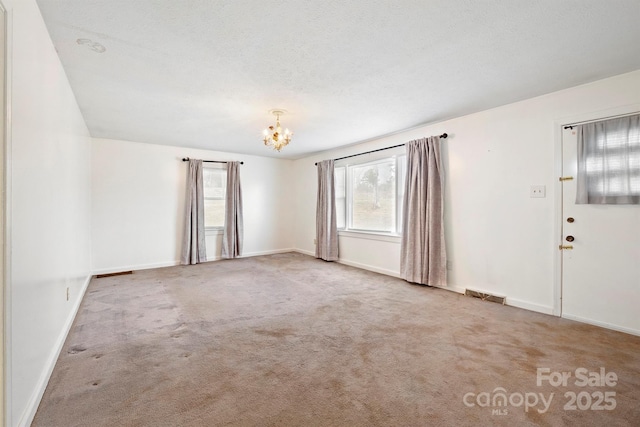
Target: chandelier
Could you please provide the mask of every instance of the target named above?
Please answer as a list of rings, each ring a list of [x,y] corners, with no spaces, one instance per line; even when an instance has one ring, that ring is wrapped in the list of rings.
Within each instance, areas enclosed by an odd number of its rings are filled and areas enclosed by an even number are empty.
[[[280,115],[284,115],[286,113],[282,110],[270,110],[271,113],[276,116],[276,122],[275,126],[270,126],[263,131],[263,141],[265,146],[270,147],[279,152],[284,147],[290,143],[293,133],[286,129],[283,131],[279,119]]]

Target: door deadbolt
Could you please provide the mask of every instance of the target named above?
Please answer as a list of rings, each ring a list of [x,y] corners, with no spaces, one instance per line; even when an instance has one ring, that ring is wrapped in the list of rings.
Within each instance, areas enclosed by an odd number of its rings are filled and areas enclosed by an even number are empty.
[[[568,223],[573,223],[575,221],[573,217],[568,217],[567,220]]]
[[[575,240],[573,236],[569,235],[570,236],[567,236],[565,240],[569,242],[573,242]]]

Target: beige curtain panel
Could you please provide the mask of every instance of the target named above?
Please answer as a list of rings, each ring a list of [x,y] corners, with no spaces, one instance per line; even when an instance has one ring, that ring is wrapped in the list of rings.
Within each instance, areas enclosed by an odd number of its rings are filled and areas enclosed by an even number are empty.
[[[243,217],[242,196],[240,180],[240,162],[227,162],[227,182],[225,208],[225,225],[223,233],[222,250],[222,258],[230,259],[238,257],[242,255],[243,232]]]
[[[185,226],[183,236],[181,260],[181,264],[186,265],[191,264],[195,264],[206,261],[205,229],[204,222],[204,196],[202,160],[189,159],[188,166],[187,187],[185,217]]]
[[[338,261],[338,244],[337,219],[335,201],[334,168],[334,160],[327,160],[317,163],[318,178],[317,199],[316,224],[316,242],[315,257],[328,261]]]
[[[446,253],[444,233],[443,210],[444,177],[439,136],[435,136],[412,141],[406,144],[407,156],[407,166],[403,218],[403,226],[401,244],[401,277],[410,282],[434,286],[447,286],[446,269]]]

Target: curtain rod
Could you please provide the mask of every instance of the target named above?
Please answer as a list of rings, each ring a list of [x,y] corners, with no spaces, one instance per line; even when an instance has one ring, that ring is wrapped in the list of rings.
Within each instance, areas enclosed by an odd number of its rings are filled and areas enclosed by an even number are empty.
[[[207,160],[203,160],[203,162],[214,163],[229,163],[229,161],[225,161]],[[191,159],[187,157],[186,157],[181,160],[184,162],[188,161]],[[244,164],[243,160],[242,162],[241,160],[240,164]]]
[[[372,153],[376,152],[390,149],[404,146],[407,144],[401,144],[393,146],[382,148],[365,152],[351,155],[333,159],[335,161],[353,157]],[[446,139],[448,137],[447,133],[443,133],[443,134],[438,136],[442,139]],[[316,161],[315,165],[317,166],[318,163]]]
[[[639,114],[639,112],[634,112],[632,113],[624,114],[605,117],[587,121],[579,122],[567,125],[564,126],[563,129],[572,129],[577,126],[583,124],[594,123],[611,119],[620,118],[631,116]]]

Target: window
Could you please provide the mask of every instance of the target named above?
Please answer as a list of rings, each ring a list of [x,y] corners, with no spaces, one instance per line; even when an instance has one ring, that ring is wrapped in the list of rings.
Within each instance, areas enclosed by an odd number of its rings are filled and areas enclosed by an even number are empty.
[[[225,222],[225,205],[226,187],[227,173],[225,165],[217,166],[211,166],[207,165],[203,170],[204,196],[205,220],[205,229],[211,229],[224,228]]]
[[[402,206],[403,202],[406,159],[405,154],[395,154],[387,157],[364,161],[351,158],[344,162],[340,162],[335,168],[336,208],[338,229],[348,231],[381,233],[395,235],[399,234],[401,230]]]
[[[578,203],[611,204],[640,204],[640,116],[636,115],[581,125],[581,139],[578,151]]]

